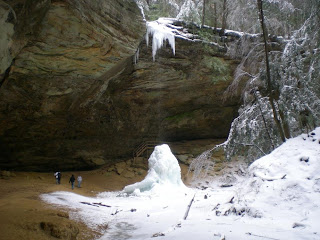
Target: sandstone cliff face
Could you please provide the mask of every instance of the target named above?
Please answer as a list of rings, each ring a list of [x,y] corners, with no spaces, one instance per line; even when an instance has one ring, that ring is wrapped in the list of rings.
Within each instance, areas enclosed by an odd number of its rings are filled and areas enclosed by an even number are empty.
[[[224,101],[223,94],[232,79],[236,62],[218,56],[214,48],[205,44],[176,39],[176,53],[174,57],[169,47],[160,50],[155,62],[152,62],[151,47],[147,48],[145,44],[141,44],[139,62],[135,65],[132,73],[127,77],[122,77],[120,81],[117,80],[110,82],[110,92],[113,101],[121,104],[129,110],[123,113],[126,119],[131,119],[130,128],[140,135],[152,139],[159,139],[169,141],[209,138],[225,138],[228,134],[230,123],[237,113],[238,97]],[[125,89],[121,88],[120,84],[125,84]]]
[[[77,165],[78,160],[63,163],[65,158],[78,159],[77,152],[82,150],[81,144],[72,144],[79,135],[74,126],[81,132],[81,122],[90,120],[91,116],[86,114],[87,110],[91,108],[92,101],[97,101],[106,88],[108,81],[124,67],[124,62],[131,58],[144,35],[145,30],[140,11],[133,1],[120,0],[108,1],[68,1],[18,1],[0,1],[2,28],[5,34],[1,34],[0,49],[2,54],[1,65],[0,113],[1,127],[0,133],[1,139],[1,165],[21,169],[46,169],[56,165],[70,168]],[[91,140],[95,134],[85,135],[88,149],[96,144]],[[78,123],[78,114],[85,119]],[[78,166],[83,167],[91,164],[86,163],[83,165],[80,161]]]
[[[6,20],[11,11],[15,13],[14,21],[7,24],[7,48],[1,46],[8,54],[2,71],[3,75],[0,91],[0,167],[22,170],[84,169],[92,168],[124,158],[131,157],[133,149],[144,140],[176,141],[206,138],[227,138],[231,120],[237,115],[238,95],[223,102],[223,93],[231,81],[236,62],[226,59],[212,47],[203,43],[178,40],[176,47],[176,56],[172,56],[171,49],[165,48],[160,51],[155,62],[152,62],[151,49],[142,41],[145,30],[140,12],[133,1],[123,0],[103,1],[68,0],[64,1],[39,1],[37,5],[27,1],[21,1],[2,3],[7,15],[3,15]],[[138,64],[133,64],[133,56],[140,45],[140,58]],[[25,27],[23,23],[35,22]]]

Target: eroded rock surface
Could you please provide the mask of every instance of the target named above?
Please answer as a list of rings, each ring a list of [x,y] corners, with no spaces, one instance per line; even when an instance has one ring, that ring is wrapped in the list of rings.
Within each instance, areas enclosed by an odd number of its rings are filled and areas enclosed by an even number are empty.
[[[76,165],[81,167],[90,165],[94,166],[105,163],[100,152],[101,145],[97,146],[95,136],[99,135],[100,129],[93,130],[91,122],[93,112],[87,113],[106,90],[109,80],[127,66],[123,62],[130,62],[144,34],[145,29],[140,10],[133,1],[120,0],[108,1],[28,1],[19,0],[15,1],[0,1],[2,29],[6,32],[1,37],[0,50],[3,54],[0,71],[1,81],[0,97],[1,101],[0,108],[1,167],[13,167],[18,169],[43,170],[56,166],[67,168],[71,168]],[[86,158],[90,154],[90,160],[83,163],[80,158]],[[73,159],[64,161],[65,158]]]
[[[86,169],[132,157],[132,150],[144,140],[173,141],[227,137],[231,122],[237,114],[238,96],[224,100],[223,94],[231,81],[237,62],[229,59],[211,45],[177,39],[175,57],[169,48],[161,49],[154,63],[152,60],[151,47],[147,47],[143,39],[145,29],[139,9],[133,1],[115,0],[106,2],[85,0],[79,1],[66,0],[64,1],[41,1],[35,5],[27,1],[14,1],[9,3],[15,14],[14,29],[22,29],[9,35],[11,45],[7,44],[11,58],[15,60],[6,67],[0,90],[0,152],[1,168],[43,171],[55,169]],[[135,66],[132,59],[140,44],[140,60]],[[37,21],[33,28],[23,28],[23,24],[32,21]],[[42,5],[38,11],[41,16],[32,16],[37,12],[32,8]],[[12,46],[19,50],[12,52]],[[10,10],[6,10],[7,18]]]

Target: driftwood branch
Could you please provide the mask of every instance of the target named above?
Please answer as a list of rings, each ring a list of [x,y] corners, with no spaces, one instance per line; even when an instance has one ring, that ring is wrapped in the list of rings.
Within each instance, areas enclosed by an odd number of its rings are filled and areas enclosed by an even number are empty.
[[[187,208],[187,210],[184,217],[184,220],[186,220],[188,216],[190,209],[194,200],[196,194],[195,193]]]
[[[235,197],[233,196],[228,203],[233,203],[233,201]]]
[[[122,211],[123,210],[118,210],[117,208],[116,212],[115,212],[110,215],[116,215],[118,213]]]
[[[253,233],[248,232],[245,234],[252,236],[263,238],[274,240],[280,240],[280,239],[268,237],[260,235],[253,234]]]
[[[258,172],[254,172],[253,175],[256,177],[258,177],[264,181],[266,180],[267,181],[272,181],[276,180],[285,179],[286,175],[286,174],[274,177],[266,176],[265,176]]]
[[[79,202],[82,204],[93,206],[98,207],[102,206],[103,207],[111,207],[111,206],[100,203],[95,203],[83,202]]]

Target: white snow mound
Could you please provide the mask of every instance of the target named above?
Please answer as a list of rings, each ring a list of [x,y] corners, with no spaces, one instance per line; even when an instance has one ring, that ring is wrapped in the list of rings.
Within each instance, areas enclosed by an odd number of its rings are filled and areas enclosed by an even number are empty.
[[[185,187],[181,179],[181,171],[180,167],[176,158],[172,153],[168,145],[164,144],[159,146],[156,146],[148,161],[149,168],[148,173],[144,180],[140,182],[130,185],[126,186],[122,191],[126,193],[141,192],[157,189],[162,186],[166,188],[171,187]]]
[[[249,212],[256,211],[260,212],[257,216],[265,218],[265,221],[273,219],[271,223],[275,226],[283,225],[289,228],[306,228],[307,231],[316,232],[320,229],[319,217],[320,211],[320,127],[308,134],[303,134],[295,138],[289,139],[271,153],[253,162],[249,168],[249,178],[235,186],[236,194],[234,204],[227,209],[239,215],[247,213],[241,211],[241,210]]]

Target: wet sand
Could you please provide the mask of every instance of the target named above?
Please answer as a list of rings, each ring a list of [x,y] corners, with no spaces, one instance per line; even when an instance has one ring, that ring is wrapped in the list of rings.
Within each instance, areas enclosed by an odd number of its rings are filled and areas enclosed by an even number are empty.
[[[69,217],[68,209],[59,208],[48,204],[44,202],[40,199],[40,194],[58,191],[68,191],[87,196],[95,196],[98,192],[122,190],[124,186],[142,180],[146,174],[130,177],[125,177],[113,171],[111,172],[104,168],[91,171],[86,171],[62,172],[61,185],[56,185],[53,173],[17,172],[10,172],[8,176],[0,177],[0,240],[15,240],[19,239],[26,240],[34,240],[39,239],[43,240],[52,239],[72,239],[85,240],[98,238],[100,234],[86,227],[84,223],[72,220]],[[75,187],[72,191],[71,186],[68,182],[72,173],[77,178],[78,174],[82,175],[83,180],[81,188],[77,188],[75,182]],[[182,175],[185,176],[187,172],[187,167],[182,165]]]

